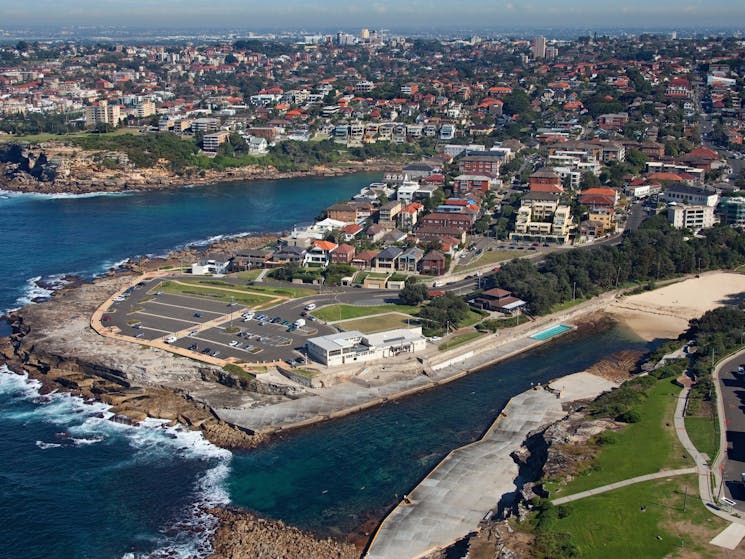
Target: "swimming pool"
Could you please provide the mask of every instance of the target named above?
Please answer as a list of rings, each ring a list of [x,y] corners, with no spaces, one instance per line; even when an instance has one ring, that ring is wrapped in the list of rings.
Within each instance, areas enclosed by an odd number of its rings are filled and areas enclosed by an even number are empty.
[[[565,332],[573,328],[570,326],[559,324],[530,336],[530,338],[543,341]]]

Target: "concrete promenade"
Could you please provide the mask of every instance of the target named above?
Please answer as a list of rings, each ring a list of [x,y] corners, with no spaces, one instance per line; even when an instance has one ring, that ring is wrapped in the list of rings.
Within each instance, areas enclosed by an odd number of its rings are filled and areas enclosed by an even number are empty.
[[[419,374],[412,373],[389,381],[375,381],[376,377],[384,378],[399,367],[416,367],[415,357],[411,356],[400,362],[395,358],[354,370],[347,366],[347,373],[337,373],[345,377],[345,381],[318,389],[307,390],[307,396],[267,406],[256,406],[254,402],[247,402],[245,406],[237,402],[230,406],[212,406],[213,411],[220,419],[244,429],[259,433],[267,433],[304,426],[332,418],[346,415],[455,380],[469,373],[517,355],[548,342],[529,338],[534,334],[554,325],[567,322],[603,309],[615,298],[615,294],[606,294],[557,314],[511,328],[509,332],[502,332],[482,337],[448,352],[430,352],[430,357],[423,355],[424,363],[417,366]],[[453,359],[454,363],[444,366],[438,366]],[[463,355],[471,355],[462,360]]]
[[[516,490],[514,481],[518,474],[518,467],[510,454],[519,449],[525,439],[531,432],[560,419],[566,415],[557,396],[544,389],[535,389],[518,395],[511,400],[498,419],[481,440],[453,451],[430,473],[384,521],[371,544],[365,559],[413,559],[449,545],[476,529],[483,517],[496,507],[503,495]]]

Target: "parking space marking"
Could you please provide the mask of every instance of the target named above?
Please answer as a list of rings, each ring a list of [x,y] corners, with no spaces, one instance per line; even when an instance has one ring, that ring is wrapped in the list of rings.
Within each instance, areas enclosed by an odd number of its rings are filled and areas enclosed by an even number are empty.
[[[204,308],[190,307],[175,304],[171,303],[167,303],[160,301],[150,300],[143,303],[143,305],[154,304],[160,305],[193,311],[204,313],[214,314],[218,316],[227,314],[216,311],[206,310]]]
[[[131,314],[135,314],[147,316],[173,321],[182,322],[189,324],[193,326],[197,326],[201,324],[200,322],[190,321],[185,319],[181,319],[169,316],[159,315],[142,311],[136,311]]]

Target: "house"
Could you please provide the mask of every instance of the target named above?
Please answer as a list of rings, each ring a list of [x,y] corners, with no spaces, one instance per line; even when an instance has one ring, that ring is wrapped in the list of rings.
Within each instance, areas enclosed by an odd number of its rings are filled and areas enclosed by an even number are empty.
[[[363,227],[355,223],[356,224],[350,224],[343,227],[340,231],[344,240],[349,241],[353,240],[362,230],[363,232]]]
[[[194,275],[221,274],[226,273],[230,265],[231,257],[227,255],[215,254],[211,254],[203,258],[192,264],[191,269],[191,273]]]
[[[397,268],[399,271],[415,273],[418,271],[418,267],[421,260],[424,255],[424,251],[421,248],[413,247],[406,250],[399,256]]]
[[[326,266],[330,263],[331,257],[331,253],[337,248],[337,244],[329,241],[317,240],[312,243],[310,248],[306,253],[303,262],[304,266]]]
[[[395,271],[397,268],[397,263],[399,256],[404,252],[401,248],[393,246],[392,247],[388,247],[379,252],[375,258],[373,263],[376,270],[389,271]]]
[[[336,249],[331,252],[331,262],[335,264],[351,264],[355,254],[355,249],[353,246],[343,243],[338,245]]]
[[[587,219],[580,224],[579,231],[580,238],[590,241],[605,235],[606,227],[605,223]]]
[[[447,270],[447,261],[445,255],[441,252],[437,250],[431,250],[422,257],[419,265],[419,269],[422,274],[435,275],[443,275]]]
[[[398,225],[401,229],[410,230],[417,224],[419,213],[423,210],[424,206],[420,203],[416,202],[412,202],[403,208],[401,212],[397,215]]]
[[[361,270],[364,269],[371,269],[376,256],[378,255],[379,251],[375,250],[366,250],[360,252],[353,257],[351,264],[356,268]]]
[[[500,312],[511,315],[520,314],[522,308],[528,304],[525,301],[513,296],[511,292],[500,288],[492,288],[481,293],[469,302],[475,306],[487,310]]]
[[[278,267],[293,263],[299,263],[303,262],[306,252],[304,248],[297,246],[288,245],[283,247],[272,255],[272,258],[267,263],[267,267]]]
[[[382,239],[382,238],[388,229],[379,223],[369,226],[365,232],[365,237],[368,241],[373,242],[377,242]]]
[[[407,176],[412,180],[417,180],[425,178],[437,173],[441,169],[429,163],[420,162],[418,163],[413,163],[403,168],[401,173]]]
[[[407,234],[397,229],[393,229],[393,230],[386,232],[384,236],[381,238],[381,242],[385,244],[393,244],[402,242],[407,238]]]
[[[258,268],[266,267],[268,262],[271,260],[275,252],[273,249],[253,249],[239,252],[234,257],[231,263],[230,271],[243,271]]]

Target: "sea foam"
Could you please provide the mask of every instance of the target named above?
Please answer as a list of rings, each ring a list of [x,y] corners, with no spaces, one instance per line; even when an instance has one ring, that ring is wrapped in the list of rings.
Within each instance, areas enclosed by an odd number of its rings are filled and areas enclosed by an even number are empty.
[[[199,433],[159,419],[148,419],[135,426],[112,421],[113,413],[108,405],[97,402],[86,402],[81,398],[65,393],[52,393],[45,395],[40,394],[41,383],[23,374],[17,374],[4,365],[0,369],[0,397],[8,399],[16,398],[35,404],[30,411],[5,411],[0,419],[12,419],[16,421],[44,421],[64,429],[55,441],[35,441],[38,452],[51,452],[62,447],[75,447],[103,444],[115,437],[124,437],[133,450],[132,459],[144,463],[174,459],[174,455],[187,459],[204,461],[206,468],[193,487],[194,501],[176,519],[161,528],[162,536],[156,543],[157,548],[149,553],[126,554],[123,559],[179,559],[207,557],[212,551],[210,538],[217,525],[217,519],[207,512],[210,508],[230,502],[225,483],[230,471],[231,453],[210,443]]]

